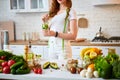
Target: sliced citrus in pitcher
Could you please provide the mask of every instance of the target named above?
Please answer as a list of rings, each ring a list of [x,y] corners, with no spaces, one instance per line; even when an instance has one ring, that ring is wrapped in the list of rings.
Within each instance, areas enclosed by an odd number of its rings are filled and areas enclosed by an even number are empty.
[[[93,51],[91,51],[90,54],[90,59],[96,58],[97,57],[97,53]]]

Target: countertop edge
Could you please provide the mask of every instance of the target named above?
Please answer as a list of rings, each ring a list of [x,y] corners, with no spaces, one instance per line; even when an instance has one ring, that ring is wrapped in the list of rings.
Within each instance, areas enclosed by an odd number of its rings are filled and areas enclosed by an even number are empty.
[[[107,44],[103,43],[97,43],[99,44],[95,43],[95,44],[90,42],[90,41],[79,42],[75,42],[71,41],[73,42],[70,41],[71,46],[120,46],[119,42],[118,44],[113,44],[115,43],[111,44],[112,43],[108,44],[107,42]],[[29,41],[17,40],[15,41],[10,41],[9,44],[12,45],[28,45]],[[31,44],[34,45],[48,45],[48,41],[40,41],[36,40],[38,41],[32,41]]]

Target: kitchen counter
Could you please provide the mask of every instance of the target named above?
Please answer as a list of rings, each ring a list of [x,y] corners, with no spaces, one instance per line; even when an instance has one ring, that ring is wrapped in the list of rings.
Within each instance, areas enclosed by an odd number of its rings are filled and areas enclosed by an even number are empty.
[[[72,46],[120,46],[120,43],[96,43],[98,42],[94,43],[89,41],[80,42],[72,41],[70,42]],[[18,40],[16,41],[10,41],[10,45],[27,45],[28,43],[28,41]],[[43,40],[39,41],[32,41],[32,43],[30,44],[35,45],[48,45],[48,41],[46,40]]]
[[[22,80],[90,80],[88,79],[92,80],[90,79],[100,80],[104,80],[101,78],[91,78],[87,79],[89,78],[84,78],[80,77],[80,74],[73,74],[66,70],[66,68],[63,68],[62,64],[65,64],[67,60],[61,61],[63,60],[53,60],[51,61],[57,62],[58,66],[59,64],[60,69],[59,70],[51,69],[52,68],[48,69],[43,69],[43,74],[36,74],[31,71],[31,73],[23,75],[18,75],[6,74],[0,73],[0,79],[7,79],[5,78],[9,79]],[[45,61],[41,61],[41,64],[45,63],[43,62]]]
[[[88,41],[80,42],[73,42],[75,41],[71,42],[71,45],[74,46],[120,46],[120,43],[108,43],[102,42],[104,43],[100,42],[92,42]]]
[[[57,70],[56,70],[52,72],[49,72],[41,74],[36,74],[32,72],[29,74],[22,75],[18,75],[6,74],[0,73],[0,79],[9,79],[22,80],[92,80],[90,79],[99,80],[104,80],[100,78],[90,78],[92,79],[84,78],[80,77],[80,74],[72,74],[68,72]]]
[[[17,40],[15,41],[10,41],[9,44],[12,45],[28,45],[29,43],[29,41]],[[37,41],[39,40],[35,41],[31,41],[31,44],[34,45],[47,45],[48,43],[48,41],[46,40],[42,41],[44,40]]]

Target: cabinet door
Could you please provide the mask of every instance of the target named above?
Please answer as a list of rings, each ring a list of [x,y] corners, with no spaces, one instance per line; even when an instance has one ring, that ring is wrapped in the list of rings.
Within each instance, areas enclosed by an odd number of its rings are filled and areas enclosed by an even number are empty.
[[[93,5],[99,6],[102,5],[111,5],[120,4],[120,0],[93,0]]]
[[[38,0],[29,0],[31,1],[30,4],[31,2],[30,8],[33,9],[38,9]]]
[[[49,7],[49,1],[47,0],[10,0],[10,8],[13,12],[14,11],[18,13],[27,12],[43,12],[46,11],[44,12],[48,11]]]
[[[25,0],[10,0],[10,9],[15,10],[21,9],[25,9]]]
[[[115,49],[115,52],[120,55],[120,47],[118,46],[95,46],[101,49],[103,54],[103,55],[107,55],[108,53],[108,49],[111,48]]]
[[[108,49],[111,48],[115,49],[116,53],[120,55],[120,47],[118,46],[72,46],[72,50],[73,58],[77,58],[75,59],[81,58],[79,56],[81,55],[79,55],[82,49],[85,48],[89,47],[94,48],[94,47],[97,48],[101,49],[104,56],[105,54],[105,57],[108,53]]]
[[[24,45],[10,45],[9,47],[11,51],[12,49],[13,54],[18,55],[23,55],[24,53]]]
[[[44,59],[48,59],[48,46],[43,46],[44,48]]]
[[[35,45],[33,45],[32,48],[33,53],[39,55],[43,56],[41,57],[43,58],[44,57],[43,54],[43,46]]]
[[[44,11],[48,11],[49,3],[48,5],[48,0],[30,0],[30,10],[35,11],[35,10],[38,11],[43,12]]]
[[[87,46],[72,46],[72,58],[75,59],[80,59],[80,53],[82,49],[86,47]]]

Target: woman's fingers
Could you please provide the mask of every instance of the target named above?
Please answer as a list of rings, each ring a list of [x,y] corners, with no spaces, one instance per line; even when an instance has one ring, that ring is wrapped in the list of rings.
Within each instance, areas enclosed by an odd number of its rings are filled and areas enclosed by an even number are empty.
[[[45,36],[49,36],[49,30],[43,30],[44,37]]]
[[[55,32],[50,30],[43,30],[44,37],[45,36],[55,36]]]
[[[42,18],[43,22],[44,22],[48,21],[49,17],[48,14],[46,14],[42,16]]]

